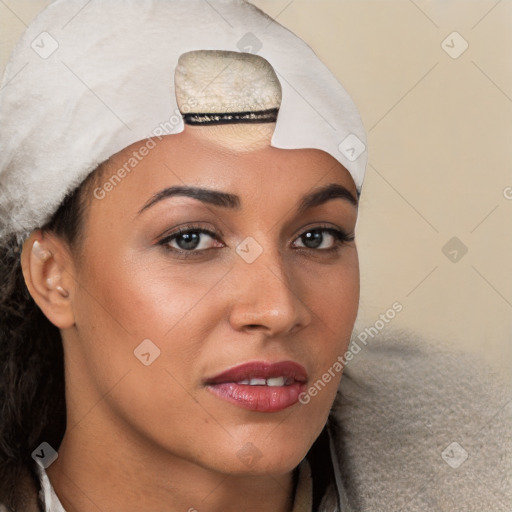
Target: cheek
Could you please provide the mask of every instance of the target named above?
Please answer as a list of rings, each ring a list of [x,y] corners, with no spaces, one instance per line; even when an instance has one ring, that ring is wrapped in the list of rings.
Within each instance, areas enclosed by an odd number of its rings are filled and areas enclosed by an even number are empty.
[[[306,408],[314,409],[321,417],[326,416],[336,395],[343,370],[344,355],[348,348],[358,310],[360,283],[357,250],[351,246],[345,252],[344,264],[330,270],[326,269],[316,274],[315,278],[310,277],[308,285],[308,305],[315,314],[314,334],[310,338],[314,346],[308,346],[309,350],[315,353],[315,374],[307,391],[303,402]]]
[[[170,375],[175,376],[183,386],[193,387],[200,373],[199,360],[206,358],[204,342],[221,320],[222,305],[215,300],[217,287],[222,287],[221,278],[230,268],[225,265],[202,265],[168,263],[161,258],[151,260],[116,254],[114,248],[110,247],[105,252],[111,256],[106,260],[96,253],[90,253],[79,278],[81,283],[86,285],[80,288],[75,307],[77,328],[80,333],[80,347],[88,372],[99,392],[106,393],[115,382],[129,371],[138,378],[133,397],[140,395],[140,399],[145,402],[145,395],[160,396],[165,403],[169,398],[180,399],[180,386],[169,384]],[[168,372],[155,373],[154,368],[165,368]]]
[[[297,279],[301,287],[299,292],[304,302],[313,313],[316,331],[321,330],[322,336],[317,336],[317,343],[322,343],[326,354],[338,353],[345,347],[352,332],[358,310],[360,285],[358,256],[356,247],[351,246],[344,249],[339,263],[331,266],[315,266],[313,270],[307,269],[300,270]]]
[[[86,299],[99,314],[97,318],[101,318],[115,330],[120,330],[130,334],[134,341],[153,337],[157,340],[166,338],[194,315],[197,307],[213,288],[229,267],[223,268],[218,265],[209,267],[186,264],[166,263],[163,258],[118,257],[113,256],[109,261],[101,262],[92,260],[89,269],[82,278],[88,284],[91,291]],[[203,325],[208,324],[208,315],[201,318]]]

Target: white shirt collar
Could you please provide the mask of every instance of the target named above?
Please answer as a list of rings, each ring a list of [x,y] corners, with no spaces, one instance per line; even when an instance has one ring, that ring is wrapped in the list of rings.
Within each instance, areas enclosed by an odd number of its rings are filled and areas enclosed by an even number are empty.
[[[37,463],[36,466],[40,479],[41,488],[39,492],[39,496],[41,501],[44,505],[44,512],[66,512],[56,494],[53,488],[46,472],[44,468]]]

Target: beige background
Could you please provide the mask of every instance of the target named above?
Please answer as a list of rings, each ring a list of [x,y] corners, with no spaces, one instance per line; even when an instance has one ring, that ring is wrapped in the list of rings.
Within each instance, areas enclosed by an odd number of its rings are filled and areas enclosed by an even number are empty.
[[[414,0],[256,0],[252,2],[307,41],[349,91],[358,105],[369,134],[370,163],[364,185],[357,236],[361,259],[362,297],[357,329],[370,327],[397,300],[404,308],[389,325],[419,331],[437,340],[463,346],[509,369],[512,365],[512,35],[512,2],[508,0]],[[1,0],[0,5],[0,69],[4,67],[7,56],[26,25],[50,0]],[[441,249],[454,236],[469,250],[454,264]],[[465,42],[470,46],[457,58],[452,58],[443,48],[457,53]],[[449,36],[454,30],[462,36]]]

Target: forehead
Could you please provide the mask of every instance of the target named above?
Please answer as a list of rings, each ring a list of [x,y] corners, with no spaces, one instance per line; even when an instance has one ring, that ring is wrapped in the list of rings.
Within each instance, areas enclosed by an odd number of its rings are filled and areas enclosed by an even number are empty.
[[[134,181],[140,181],[148,184],[162,180],[186,178],[201,180],[226,180],[233,179],[237,182],[249,181],[265,177],[267,182],[276,183],[289,177],[317,178],[328,173],[334,178],[338,178],[355,193],[356,187],[348,171],[328,153],[317,149],[297,149],[289,150],[276,148],[269,145],[252,149],[249,143],[246,150],[241,149],[228,140],[216,142],[202,137],[196,133],[185,131],[175,135],[166,136],[153,142],[142,141],[134,144],[112,157],[109,163],[107,177],[123,168],[126,172],[117,173]]]
[[[108,209],[111,216],[118,210],[129,215],[139,210],[151,196],[170,186],[193,186],[213,189],[238,195],[244,204],[255,198],[282,203],[293,203],[313,188],[329,183],[337,183],[345,187],[356,197],[356,189],[353,179],[345,168],[329,154],[316,149],[300,149],[288,150],[275,148],[268,145],[256,149],[236,150],[227,142],[218,143],[187,131],[150,142],[142,141],[127,148],[110,159],[96,181],[94,196],[102,201],[93,201],[100,210]]]

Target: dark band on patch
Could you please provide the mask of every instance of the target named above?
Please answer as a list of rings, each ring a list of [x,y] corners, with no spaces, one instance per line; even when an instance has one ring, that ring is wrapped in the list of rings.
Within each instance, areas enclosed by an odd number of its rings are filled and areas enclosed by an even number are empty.
[[[191,125],[212,125],[225,124],[248,123],[259,123],[276,122],[279,109],[276,108],[259,111],[223,113],[193,113],[183,114],[184,123]]]

